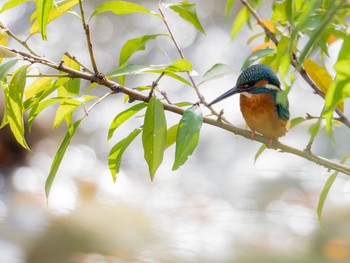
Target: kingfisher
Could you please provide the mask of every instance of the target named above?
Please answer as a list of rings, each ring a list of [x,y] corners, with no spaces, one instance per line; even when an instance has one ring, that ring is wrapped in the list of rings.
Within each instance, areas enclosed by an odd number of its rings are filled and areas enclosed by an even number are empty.
[[[240,109],[245,120],[252,133],[252,139],[254,139],[256,131],[269,139],[267,146],[271,147],[273,141],[286,134],[290,125],[289,117],[290,117],[288,100],[280,101],[277,98],[277,94],[282,91],[280,82],[277,76],[270,67],[264,64],[257,64],[249,67],[241,72],[234,87],[223,94],[210,103],[209,106],[210,106],[226,98],[235,94],[240,93]]]

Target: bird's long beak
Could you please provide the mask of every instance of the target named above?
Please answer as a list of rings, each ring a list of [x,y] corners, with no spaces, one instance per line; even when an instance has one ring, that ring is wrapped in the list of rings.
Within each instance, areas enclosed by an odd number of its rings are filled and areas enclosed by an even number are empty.
[[[237,93],[239,93],[243,91],[236,86],[234,87],[223,94],[214,100],[211,103],[210,102],[208,106],[210,106],[224,99]]]

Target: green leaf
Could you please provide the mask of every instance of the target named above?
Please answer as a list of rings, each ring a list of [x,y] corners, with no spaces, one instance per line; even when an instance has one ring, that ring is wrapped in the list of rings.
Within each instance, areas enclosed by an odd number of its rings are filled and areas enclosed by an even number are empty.
[[[179,3],[173,3],[166,6],[169,7],[174,11],[179,14],[182,18],[192,24],[198,30],[203,33],[205,33],[204,29],[201,24],[197,15],[196,8],[195,4],[191,4],[186,1]]]
[[[47,19],[47,24],[53,21],[71,9],[71,8],[79,3],[79,0],[65,0],[59,2],[52,7],[49,11],[49,13]],[[34,34],[40,31],[41,31],[40,20],[36,19],[33,23],[32,27],[31,28],[29,33]],[[32,19],[38,18],[37,17],[37,12],[33,14]]]
[[[130,133],[127,137],[118,142],[111,150],[109,154],[108,161],[109,168],[114,182],[116,181],[116,175],[119,173],[121,161],[123,155],[125,151],[130,144],[137,136],[141,131],[143,129],[135,129],[134,131]]]
[[[329,191],[338,174],[338,172],[334,172],[327,180],[324,186],[320,196],[317,208],[317,215],[320,226],[323,231],[322,218],[322,213],[325,201]]]
[[[28,125],[30,130],[32,125],[32,124],[37,115],[43,110],[49,106],[57,102],[59,102],[65,99],[66,98],[59,97],[55,97],[57,98],[51,98],[40,102],[35,104],[32,108],[29,114],[28,121]]]
[[[293,9],[293,0],[287,0],[286,3],[286,7],[285,11],[286,15],[288,21],[291,26],[294,26]]]
[[[1,29],[0,30],[0,47],[3,46],[7,46],[8,42],[8,35],[5,30]],[[2,60],[4,56],[1,56],[1,54],[0,55],[0,65],[2,61]],[[16,54],[12,52],[10,52],[12,56],[11,57],[17,56],[16,55]],[[0,52],[0,53],[2,53],[1,51],[4,51],[0,49]],[[0,24],[1,26],[1,21]]]
[[[110,1],[104,3],[97,8],[92,14],[89,20],[95,15],[100,13],[109,11],[114,13],[118,15],[122,15],[134,13],[141,13],[157,15],[146,8],[142,6],[135,3],[120,1]]]
[[[188,157],[192,154],[196,147],[198,143],[200,130],[203,122],[203,116],[200,107],[195,105],[185,111],[180,121],[178,129],[176,141],[175,160],[173,165],[172,170],[176,170],[183,164],[187,161]]]
[[[251,65],[256,61],[268,55],[273,54],[277,51],[276,50],[271,48],[267,48],[265,49],[261,49],[257,51],[252,53],[245,61],[242,66],[241,70],[243,70],[247,68]]]
[[[0,81],[1,81],[5,78],[7,74],[16,64],[19,60],[20,59],[14,59],[12,60],[11,60],[1,65],[0,66]]]
[[[4,108],[3,117],[0,125],[0,129],[7,125],[8,124],[7,113],[8,115],[7,111],[6,106],[8,102],[7,103],[8,99],[8,94],[9,90],[7,85],[5,84],[1,85],[0,86],[2,86],[4,93],[4,102],[3,102],[5,106]]]
[[[317,215],[320,227],[323,231],[322,218],[322,213],[325,201],[328,195],[330,189],[339,173],[340,172],[336,171],[328,178],[324,186],[320,196],[317,208]],[[350,156],[350,154],[348,154],[341,160],[341,164],[344,164],[346,161]]]
[[[226,1],[225,12],[225,16],[228,17],[230,15],[232,7],[234,3],[234,0],[228,0]]]
[[[110,140],[113,135],[115,131],[120,125],[133,116],[138,112],[147,106],[147,104],[143,102],[142,102],[131,107],[126,110],[119,113],[113,120],[109,128],[108,135],[108,140]]]
[[[302,50],[300,55],[299,56],[298,60],[301,65],[306,57],[312,49],[314,45],[318,43],[322,36],[322,34],[328,25],[333,19],[339,11],[344,4],[344,1],[334,1],[334,3],[330,9],[327,9],[327,12],[320,22],[319,21],[318,27],[313,30],[309,37],[308,41]]]
[[[54,180],[65,153],[71,141],[71,140],[75,133],[79,125],[84,118],[85,116],[84,117],[77,121],[70,127],[69,127],[68,131],[63,140],[55,156],[52,164],[50,170],[50,172],[45,184],[45,188],[46,198],[48,199],[51,189]]]
[[[260,156],[267,148],[268,147],[264,144],[262,144],[261,147],[260,147],[255,155],[254,159],[254,163],[256,163],[257,160]]]
[[[29,1],[33,2],[36,0],[10,0],[8,1],[4,4],[3,5],[0,11],[0,13],[4,12],[5,11],[13,8],[26,2],[30,2]]]
[[[51,77],[41,77],[43,78],[39,78],[25,88],[24,94],[26,98],[27,99],[31,99],[29,98],[35,97],[40,93],[47,89],[48,87],[48,86],[52,85],[52,82],[53,78]]]
[[[218,63],[211,67],[203,76],[203,81],[199,84],[201,84],[210,80],[213,80],[224,76],[230,74],[234,73],[234,70],[229,66],[224,64]]]
[[[291,120],[290,129],[298,125],[306,120],[305,118],[301,117],[297,117]]]
[[[289,70],[291,62],[290,58],[291,54],[290,41],[291,41],[288,37],[284,36],[283,36],[279,42],[278,47],[277,45],[276,64],[279,74],[283,82]]]
[[[167,139],[166,148],[168,148],[173,144],[176,142],[177,133],[178,129],[178,125],[180,124],[176,124],[174,125],[167,130]]]
[[[335,63],[334,68],[337,74],[335,80],[330,87],[326,95],[325,100],[325,110],[323,114],[325,118],[326,122],[326,128],[327,132],[331,132],[333,113],[337,105],[345,99],[345,98],[350,97],[350,63],[349,65],[350,57],[350,36],[345,38],[338,56],[337,62]]]
[[[68,81],[63,83],[61,87],[62,88],[58,88],[58,95],[61,96],[78,96],[80,91],[80,78],[70,78]],[[64,55],[61,60],[64,64],[67,67],[80,71],[80,65],[75,61],[68,57],[69,56]],[[61,72],[62,74],[65,72]]]
[[[45,41],[47,40],[46,26],[48,22],[49,14],[51,10],[53,2],[53,0],[36,0],[36,8],[38,16],[38,25],[41,32],[42,39]]]
[[[53,126],[54,129],[58,127],[63,120],[68,116],[71,118],[71,114],[74,110],[85,102],[92,100],[94,97],[92,96],[86,95],[78,99],[72,98],[67,98],[60,101],[60,105],[56,112],[56,114]]]
[[[152,35],[147,35],[137,38],[131,39],[126,42],[121,49],[119,60],[119,64],[120,66],[126,63],[132,55],[136,52],[141,50],[145,50],[147,42],[154,39],[159,36],[169,36],[166,34],[154,34]]]
[[[188,60],[184,59],[180,59],[173,62],[173,63],[165,68],[164,71],[177,72],[182,72],[191,71],[192,69],[192,65]]]
[[[163,155],[166,147],[167,137],[167,133],[166,122],[163,105],[157,97],[152,97],[148,105],[145,116],[142,137],[143,146],[144,150],[144,157],[148,165],[151,179],[153,181],[156,171],[163,160]]]
[[[234,21],[231,31],[231,37],[233,40],[239,31],[240,31],[244,24],[248,23],[249,19],[249,10],[245,7],[243,7],[239,12],[237,15],[236,19]]]
[[[6,101],[6,109],[7,115],[6,113],[7,120],[10,126],[11,130],[19,144],[21,144],[24,148],[30,150],[25,140],[24,134],[25,132],[23,118],[24,111],[23,104],[22,99],[23,101],[23,94],[26,83],[26,77],[28,65],[24,65],[16,71],[12,77],[11,81],[8,88],[8,97]]]

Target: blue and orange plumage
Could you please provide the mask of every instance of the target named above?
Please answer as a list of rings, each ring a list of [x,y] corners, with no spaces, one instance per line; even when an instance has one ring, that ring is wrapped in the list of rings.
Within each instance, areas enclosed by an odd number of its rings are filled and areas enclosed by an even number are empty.
[[[270,147],[273,141],[284,135],[288,130],[290,122],[289,121],[289,106],[287,100],[282,102],[278,101],[277,96],[278,92],[282,91],[280,83],[276,75],[271,68],[264,64],[258,64],[249,67],[242,72],[237,80],[235,87],[229,90],[210,103],[209,105],[216,103],[228,97],[237,93],[240,93],[240,108],[243,116],[247,124],[252,131],[252,138],[254,138],[256,132],[260,133],[270,139],[268,146]]]

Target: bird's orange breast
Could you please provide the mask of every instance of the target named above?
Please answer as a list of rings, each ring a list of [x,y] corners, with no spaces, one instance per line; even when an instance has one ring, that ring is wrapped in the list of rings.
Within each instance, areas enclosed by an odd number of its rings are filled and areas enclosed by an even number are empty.
[[[274,102],[270,94],[266,93],[261,93],[257,94],[253,94],[249,95],[243,94],[240,95],[240,106],[242,114],[246,122],[250,129],[255,131],[269,138],[276,139],[284,135],[288,131],[289,122],[278,118],[278,117]]]

